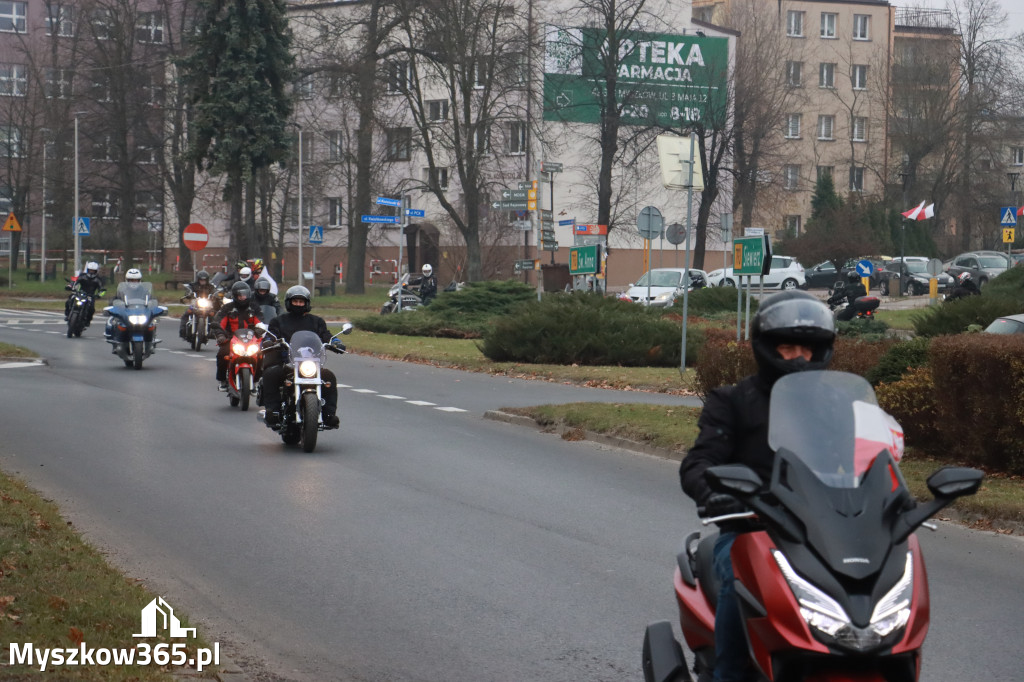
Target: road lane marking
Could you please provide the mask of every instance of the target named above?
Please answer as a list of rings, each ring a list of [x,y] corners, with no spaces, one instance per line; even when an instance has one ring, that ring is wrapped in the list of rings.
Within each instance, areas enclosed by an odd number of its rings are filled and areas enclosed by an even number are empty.
[[[377,397],[394,400],[405,400],[405,397],[401,396],[384,394],[381,394]]]
[[[435,409],[442,411],[449,412],[466,412],[466,410],[460,408],[452,407],[436,407]]]
[[[436,403],[429,402],[425,401],[418,401],[410,400],[406,403],[419,406],[436,406]]]
[[[370,389],[359,389],[353,388],[352,391],[354,392],[368,394],[375,394],[378,392],[377,391]]]

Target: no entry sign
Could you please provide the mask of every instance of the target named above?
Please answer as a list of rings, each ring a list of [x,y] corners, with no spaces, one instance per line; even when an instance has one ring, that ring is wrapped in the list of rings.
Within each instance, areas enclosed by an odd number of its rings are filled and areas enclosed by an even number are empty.
[[[192,223],[185,228],[182,234],[182,238],[185,245],[190,251],[197,251],[201,250],[207,245],[209,237],[207,229],[201,223]]]

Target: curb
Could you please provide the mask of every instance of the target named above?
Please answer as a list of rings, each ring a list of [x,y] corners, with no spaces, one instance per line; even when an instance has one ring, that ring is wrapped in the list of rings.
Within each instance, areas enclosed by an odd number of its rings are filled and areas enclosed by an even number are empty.
[[[168,671],[175,682],[195,682],[199,680],[215,680],[219,682],[251,682],[251,678],[232,660],[222,655],[220,663],[217,668],[206,671],[200,672],[190,668],[177,668]]]
[[[509,413],[498,410],[490,410],[483,413],[483,418],[507,423],[519,426],[531,427],[541,432],[548,433],[555,433],[566,440],[579,440],[578,436],[582,435],[583,439],[604,445],[625,449],[669,460],[681,461],[686,452],[655,446],[621,437],[593,432],[562,424],[553,426],[546,426],[529,417]],[[567,439],[567,435],[574,436]]]

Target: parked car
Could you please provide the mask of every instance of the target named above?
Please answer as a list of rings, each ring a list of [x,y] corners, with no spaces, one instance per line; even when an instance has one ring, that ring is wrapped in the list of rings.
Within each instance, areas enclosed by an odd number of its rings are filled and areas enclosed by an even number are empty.
[[[676,297],[682,293],[681,283],[685,272],[685,268],[657,268],[643,274],[637,281],[628,288],[624,295],[634,302],[655,307],[666,307],[672,305]],[[707,286],[708,276],[704,270],[690,268],[690,274],[691,286],[700,287]],[[648,299],[648,273],[650,277],[650,299]]]
[[[806,288],[805,270],[794,257],[774,255],[772,257],[770,272],[764,276],[764,287],[772,289],[787,289]],[[732,268],[713,270],[707,274],[709,286],[735,286],[735,279]]]
[[[1000,317],[993,321],[983,332],[998,334],[1019,334],[1024,333],[1024,314],[1016,314],[1014,315]]]
[[[906,291],[907,295],[923,295],[929,292],[930,280],[931,276],[926,269],[931,258],[909,256],[905,258],[906,267],[901,267],[901,259],[897,257],[890,261],[884,270],[880,272],[878,288],[882,295],[896,294],[899,290],[899,279],[906,276],[908,282]],[[941,273],[936,276],[939,294],[951,291],[954,285],[954,279],[948,273]]]
[[[870,289],[875,290],[878,286],[881,279],[880,273],[885,267],[890,258],[886,256],[874,256],[848,260],[837,275],[834,265],[828,260],[805,271],[807,288],[831,288],[834,283],[839,280],[845,280],[848,272],[855,269],[860,260],[869,260],[873,266],[873,271],[870,277]]]
[[[948,270],[948,274],[955,278],[964,272],[969,272],[974,281],[981,287],[985,285],[991,279],[1006,271],[1012,264],[1006,253],[995,251],[976,251],[961,254],[954,258]]]

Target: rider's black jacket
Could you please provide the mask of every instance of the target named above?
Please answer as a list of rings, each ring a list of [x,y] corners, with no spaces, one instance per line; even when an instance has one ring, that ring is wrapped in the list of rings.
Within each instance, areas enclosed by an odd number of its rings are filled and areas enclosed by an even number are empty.
[[[868,294],[866,289],[862,282],[859,281],[853,284],[848,284],[845,290],[848,305],[852,305],[857,298],[867,296]]]
[[[980,295],[980,291],[973,281],[968,280],[968,281],[955,287],[949,295],[947,295],[946,300],[954,300],[974,295]]]
[[[209,297],[213,295],[218,288],[208,280],[205,285],[200,284],[198,281],[189,283],[188,285],[193,295],[197,297]],[[191,295],[186,295],[183,299],[188,297]]]
[[[431,274],[431,275],[422,277],[419,287],[419,294],[422,300],[431,299],[437,295],[437,279],[435,275]]]
[[[704,477],[704,471],[709,467],[725,464],[743,464],[749,466],[766,482],[770,480],[774,456],[768,445],[768,423],[771,382],[760,373],[743,378],[736,384],[715,389],[708,394],[698,421],[699,432],[694,444],[682,461],[680,471],[682,490],[701,506],[712,493]]]
[[[268,334],[267,339],[277,338],[289,341],[294,333],[298,331],[311,331],[317,334],[323,343],[330,343],[332,336],[323,318],[309,313],[296,314],[288,312],[274,318],[268,325],[268,330],[273,337]],[[264,357],[264,366],[281,363],[281,356],[277,353],[267,353]]]
[[[259,307],[268,306],[274,309],[277,316],[281,315],[282,311],[281,305],[276,295],[269,292],[265,295],[262,295],[255,291],[252,297],[255,304]]]
[[[79,276],[72,286],[72,290],[79,290],[89,296],[95,296],[97,292],[104,288],[104,283],[102,277],[96,276],[91,278],[83,276]]]

